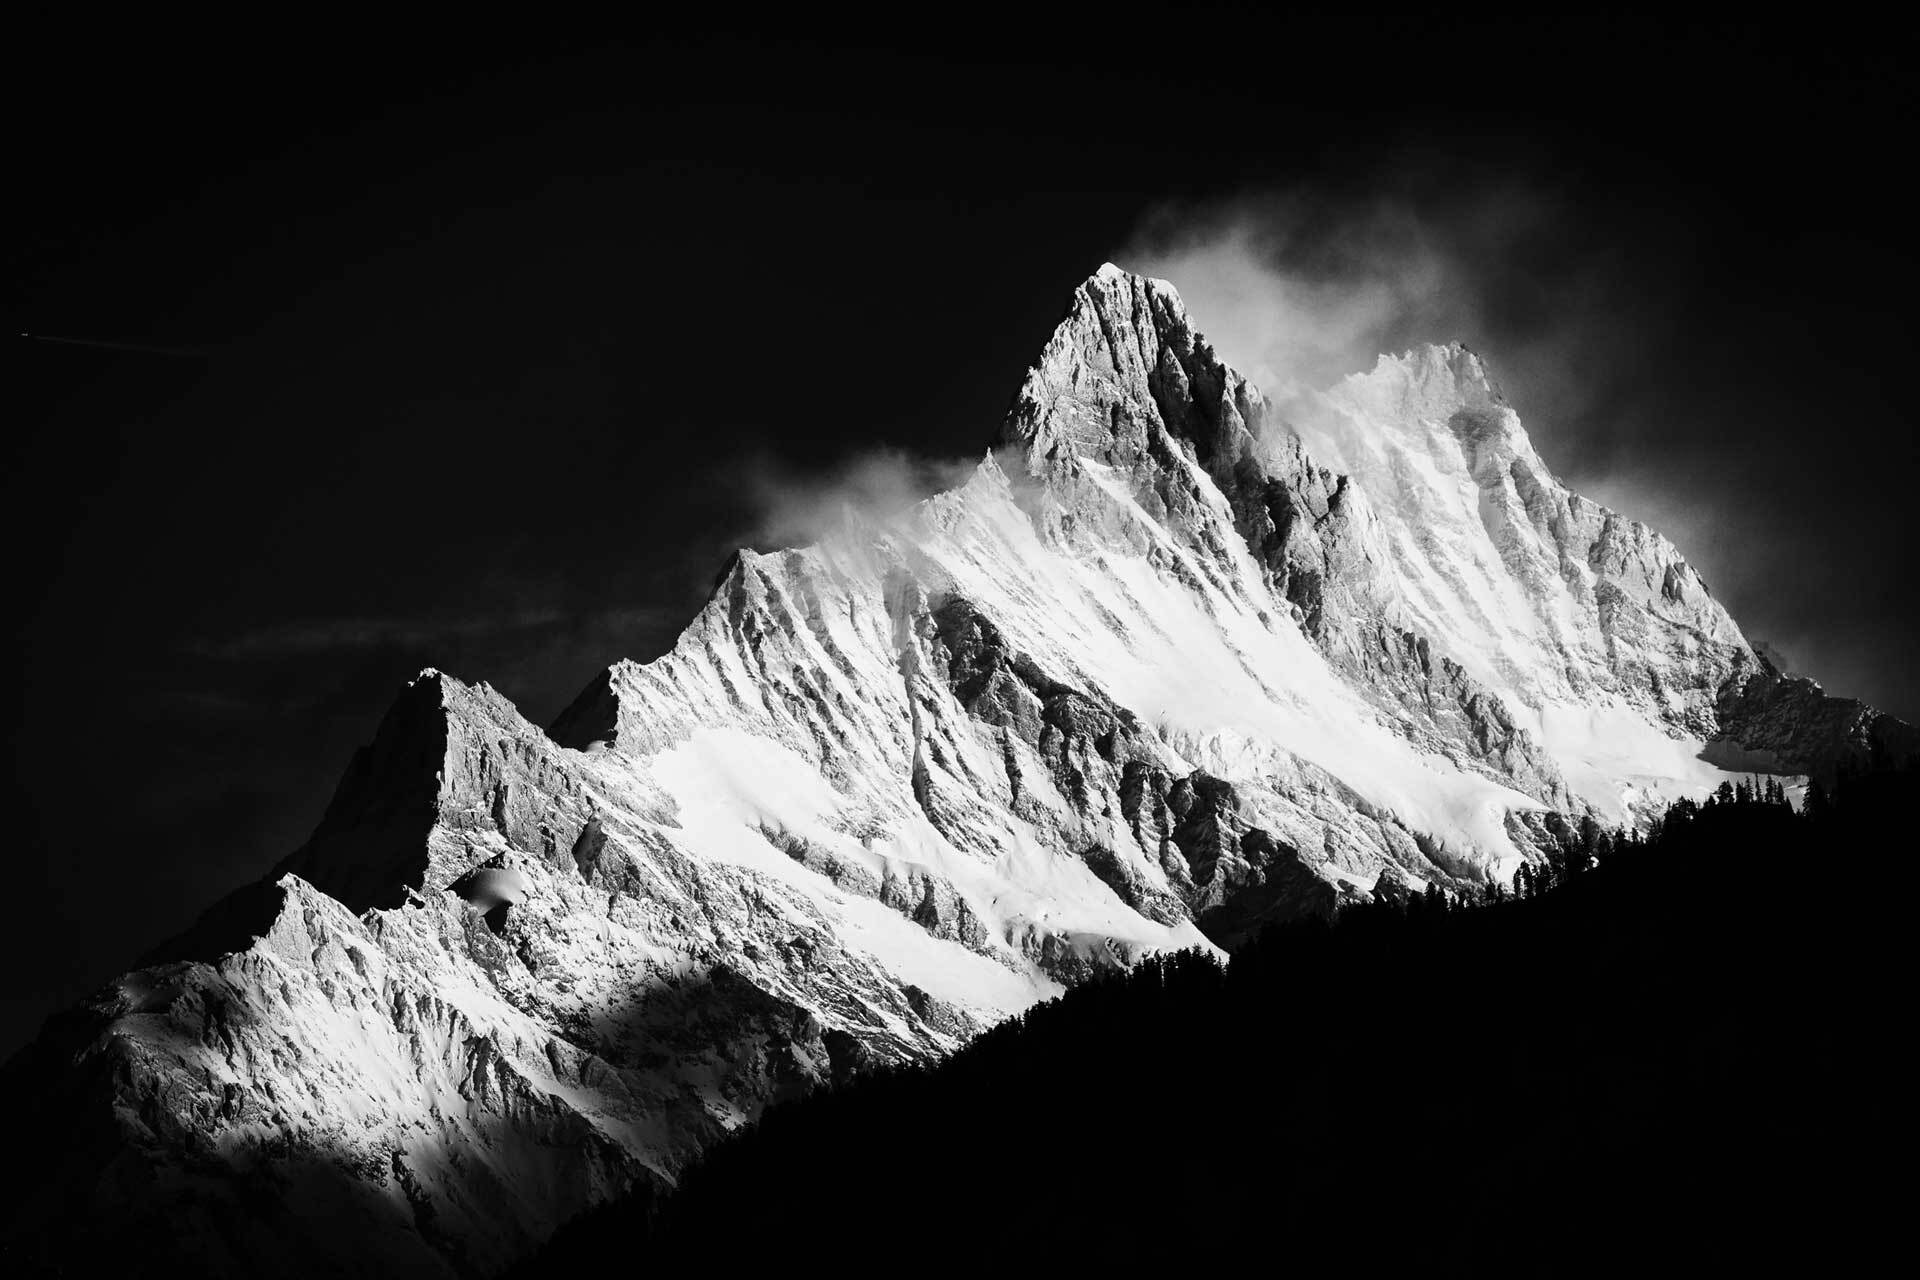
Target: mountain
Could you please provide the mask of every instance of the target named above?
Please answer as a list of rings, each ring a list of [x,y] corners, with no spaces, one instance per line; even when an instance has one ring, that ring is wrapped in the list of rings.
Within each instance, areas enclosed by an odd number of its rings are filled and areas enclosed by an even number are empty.
[[[561,1221],[637,1182],[670,1183],[701,1149],[780,1099],[878,1065],[937,1059],[1002,1018],[1092,976],[1174,948],[1230,949],[1260,926],[1429,885],[1456,891],[1508,876],[1584,823],[1629,824],[1742,768],[1815,776],[1916,757],[1914,729],[1781,672],[1756,651],[1669,541],[1556,482],[1476,356],[1459,346],[1411,351],[1279,413],[1197,333],[1172,287],[1107,267],[1085,282],[1015,398],[999,443],[964,484],[891,521],[853,512],[815,547],[734,556],[705,606],[666,656],[610,667],[544,732],[492,689],[429,670],[410,683],[353,764],[309,843],[46,1032],[7,1067],[11,1096],[38,1098],[42,1168],[8,1203],[12,1258],[48,1262],[80,1242],[149,1266],[488,1274],[522,1256]]]

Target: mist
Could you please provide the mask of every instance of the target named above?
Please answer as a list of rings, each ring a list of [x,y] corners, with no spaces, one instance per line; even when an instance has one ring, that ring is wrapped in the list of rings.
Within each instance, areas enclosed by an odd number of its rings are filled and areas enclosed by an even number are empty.
[[[1343,196],[1311,192],[1250,196],[1199,207],[1165,205],[1149,213],[1118,260],[1130,270],[1172,282],[1221,358],[1260,385],[1285,420],[1292,397],[1372,368],[1379,357],[1429,343],[1462,342],[1481,356],[1496,384],[1513,404],[1550,468],[1583,494],[1662,530],[1692,557],[1737,573],[1734,557],[1720,555],[1726,525],[1712,495],[1676,472],[1672,459],[1648,440],[1663,426],[1639,400],[1657,372],[1651,367],[1656,337],[1673,329],[1673,319],[1622,263],[1626,248],[1586,229],[1567,199],[1544,189],[1513,185],[1451,194]],[[1382,178],[1383,191],[1418,185],[1412,178]]]
[[[1171,281],[1222,358],[1263,387],[1284,419],[1290,397],[1372,367],[1378,356],[1426,343],[1463,342],[1481,356],[1550,467],[1569,487],[1670,537],[1753,640],[1764,640],[1835,693],[1861,697],[1909,717],[1920,709],[1902,622],[1872,607],[1912,576],[1911,546],[1880,565],[1861,559],[1862,541],[1901,524],[1884,494],[1862,491],[1853,507],[1828,506],[1826,519],[1783,521],[1781,512],[1819,501],[1803,484],[1835,484],[1831,470],[1812,477],[1789,462],[1805,448],[1807,384],[1790,382],[1791,367],[1757,361],[1742,317],[1730,324],[1713,269],[1765,275],[1769,262],[1713,263],[1713,226],[1648,207],[1599,208],[1564,189],[1409,172],[1376,175],[1360,193],[1305,188],[1153,209],[1114,259],[1128,270]],[[1826,433],[1817,456],[1822,463],[1870,469],[1887,442],[1883,426]],[[1822,359],[1877,364],[1865,348],[1822,352]]]
[[[801,469],[768,454],[750,460],[744,470],[751,517],[736,541],[763,551],[810,545],[844,526],[850,519],[884,527],[896,523],[927,497],[966,483],[983,457],[928,457],[900,447],[887,446],[846,456],[825,467]]]
[[[1195,211],[1169,207],[1153,213],[1120,259],[1129,270],[1172,282],[1222,356],[1279,401],[1305,388],[1324,388],[1345,375],[1370,367],[1377,355],[1423,340],[1422,335],[1475,333],[1481,328],[1478,300],[1466,274],[1420,221],[1405,211],[1382,206],[1327,226],[1301,198],[1272,198]]]
[[[1658,302],[1635,289],[1620,264],[1624,248],[1592,235],[1568,234],[1577,221],[1568,198],[1543,188],[1513,185],[1440,196],[1349,196],[1302,192],[1241,198],[1204,206],[1163,205],[1146,216],[1118,260],[1131,270],[1171,281],[1222,356],[1280,402],[1303,388],[1321,388],[1419,344],[1461,341],[1481,354],[1536,434],[1560,437],[1569,465],[1623,464],[1629,451],[1620,435],[1600,424],[1613,383],[1626,375],[1660,322]],[[1382,181],[1389,191],[1407,182]]]

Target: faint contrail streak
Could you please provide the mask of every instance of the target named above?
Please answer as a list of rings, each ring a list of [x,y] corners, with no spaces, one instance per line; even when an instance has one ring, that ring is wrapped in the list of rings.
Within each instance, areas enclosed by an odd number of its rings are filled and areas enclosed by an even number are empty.
[[[205,358],[207,353],[201,350],[38,334],[34,334],[22,331],[19,336],[24,339],[68,345],[186,358]]]

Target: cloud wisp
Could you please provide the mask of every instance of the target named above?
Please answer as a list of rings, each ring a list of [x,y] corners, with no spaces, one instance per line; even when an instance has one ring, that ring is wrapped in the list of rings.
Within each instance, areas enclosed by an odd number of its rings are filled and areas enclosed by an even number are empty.
[[[1658,318],[1620,270],[1621,248],[1601,237],[1568,234],[1576,220],[1562,195],[1510,184],[1436,193],[1398,179],[1379,184],[1398,195],[1345,196],[1304,191],[1243,197],[1201,206],[1166,205],[1148,214],[1119,258],[1123,267],[1172,281],[1221,355],[1278,400],[1372,367],[1378,356],[1430,342],[1461,341],[1493,359],[1502,382],[1526,417],[1573,426],[1581,457],[1612,453],[1609,435],[1591,420],[1610,383],[1631,360]]]
[[[1221,356],[1263,388],[1285,419],[1293,397],[1371,368],[1379,357],[1428,343],[1463,342],[1483,356],[1551,468],[1584,494],[1657,527],[1706,561],[1702,571],[1728,578],[1740,567],[1723,555],[1730,515],[1675,452],[1680,440],[1648,394],[1657,377],[1651,353],[1674,321],[1622,264],[1623,248],[1552,191],[1512,185],[1447,189],[1408,175],[1387,175],[1365,197],[1308,191],[1246,196],[1203,206],[1164,206],[1145,218],[1120,258],[1122,266],[1172,282]]]
[[[884,527],[897,522],[928,497],[966,483],[980,463],[980,458],[932,458],[889,447],[859,453],[823,469],[800,470],[768,457],[755,458],[744,470],[753,515],[738,541],[763,550],[809,545],[845,525],[850,517]]]
[[[1715,227],[1617,203],[1599,209],[1564,191],[1410,171],[1383,173],[1360,195],[1305,189],[1158,208],[1114,259],[1130,270],[1171,281],[1220,355],[1263,387],[1285,420],[1291,397],[1372,367],[1378,356],[1430,342],[1462,341],[1483,356],[1547,462],[1572,488],[1669,536],[1753,637],[1772,638],[1843,691],[1899,693],[1912,685],[1887,674],[1884,655],[1900,652],[1900,639],[1858,607],[1868,585],[1854,559],[1859,528],[1877,528],[1878,515],[1782,520],[1808,494],[1776,459],[1803,447],[1805,420],[1780,393],[1796,386],[1730,336],[1757,326],[1734,313],[1693,264],[1711,250]],[[1764,279],[1766,261],[1741,263]]]

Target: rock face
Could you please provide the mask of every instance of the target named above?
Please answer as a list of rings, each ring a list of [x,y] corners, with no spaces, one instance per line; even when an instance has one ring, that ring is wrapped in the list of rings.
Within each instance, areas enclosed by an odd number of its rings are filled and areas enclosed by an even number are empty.
[[[1217,359],[1169,286],[1107,268],[1086,282],[1014,401],[1001,442],[965,484],[885,526],[855,518],[813,548],[736,555],[670,654],[608,669],[543,733],[489,687],[422,672],[354,763],[309,844],[45,1034],[8,1067],[13,1096],[44,1099],[54,1167],[8,1206],[11,1259],[60,1259],[81,1239],[167,1269],[496,1273],[567,1217],[643,1178],[670,1181],[702,1147],[781,1096],[888,1062],[929,1059],[1069,983],[1161,948],[1228,945],[1268,921],[1335,910],[1340,900],[1503,879],[1572,819],[1618,822],[1724,777],[1715,764],[1802,774],[1914,755],[1914,731],[1763,661],[1668,541],[1558,485],[1471,352],[1433,347],[1382,362],[1280,420],[1255,388]]]
[[[1702,755],[1729,770],[1805,773],[1829,785],[1846,772],[1920,769],[1920,729],[1857,700],[1829,697],[1809,678],[1782,674],[1768,658],[1762,670],[1729,680],[1721,689],[1717,709],[1719,730]]]

